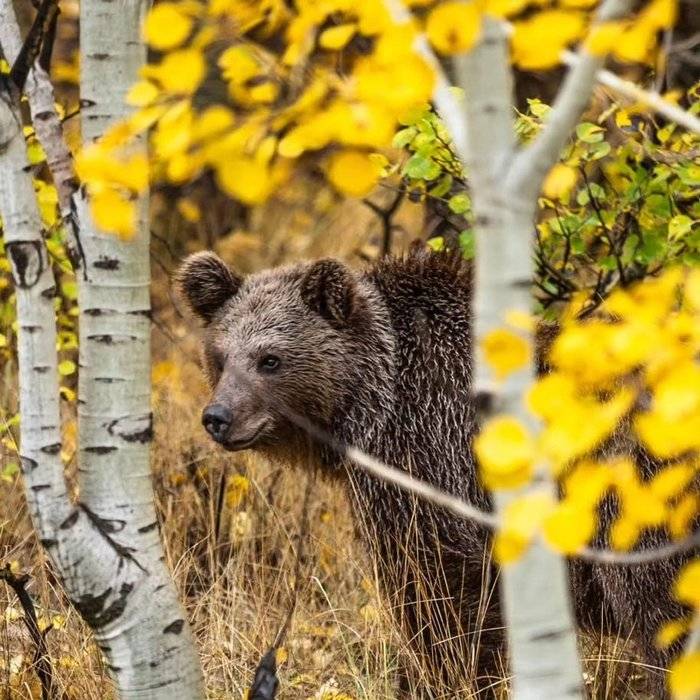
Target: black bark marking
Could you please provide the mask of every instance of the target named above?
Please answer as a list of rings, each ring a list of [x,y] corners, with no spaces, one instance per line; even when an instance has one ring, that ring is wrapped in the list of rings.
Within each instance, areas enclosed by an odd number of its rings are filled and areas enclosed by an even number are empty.
[[[58,541],[55,539],[47,538],[43,538],[39,540],[41,544],[45,549],[48,549],[57,545]]]
[[[113,446],[91,446],[85,448],[85,452],[93,454],[102,455],[108,454],[118,449]]]
[[[120,558],[118,567],[120,571],[125,560],[132,561],[143,573],[149,573],[135,558],[132,553],[134,549],[121,544],[111,537],[112,534],[119,532],[124,529],[126,522],[121,520],[110,520],[102,518],[89,509],[84,503],[78,502],[78,506],[87,516],[100,535],[104,538],[117,554]]]
[[[33,368],[34,371],[41,374],[46,373],[50,368],[49,366],[45,365],[35,365]]]
[[[103,53],[99,52],[97,53],[89,54],[88,57],[97,61],[102,61],[106,60],[110,58],[110,54],[108,53]]]
[[[102,383],[111,384],[117,382],[123,382],[127,380],[120,377],[95,377],[93,381]]]
[[[140,309],[136,310],[128,311],[128,315],[143,316],[149,319],[152,318],[152,312],[150,308],[148,309]]]
[[[45,298],[51,300],[56,296],[57,290],[56,286],[53,285],[42,291],[40,295]]]
[[[95,334],[86,336],[87,339],[96,342],[107,345],[112,345],[118,343],[122,343],[130,341],[137,340],[137,336],[129,335],[107,334]]]
[[[39,279],[43,270],[43,261],[41,251],[42,242],[38,241],[14,241],[6,244],[6,252],[12,263],[14,271],[14,275],[17,286],[21,288],[31,288]]]
[[[37,484],[30,487],[31,491],[35,492],[35,493],[49,489],[52,487],[51,484]]]
[[[146,415],[134,418],[128,417],[115,420],[107,425],[108,434],[118,436],[127,442],[132,443],[137,442],[143,444],[150,442],[153,437],[153,419],[152,412]]]
[[[50,119],[52,117],[53,113],[52,111],[46,110],[47,111],[42,111],[34,115],[34,119],[40,121],[46,121]]]
[[[81,98],[83,99],[80,99],[79,104],[81,108],[87,108],[92,107],[96,105],[96,102],[85,98]]]
[[[184,619],[177,619],[163,629],[163,634],[173,634],[177,635],[181,634],[185,623]]]
[[[159,584],[154,590],[154,592],[158,592],[167,586],[165,585],[167,584]]]
[[[55,455],[59,453],[61,449],[61,443],[52,443],[54,444],[47,445],[41,448],[40,451],[45,454],[50,455]]]
[[[564,636],[568,633],[568,630],[564,629],[558,630],[545,632],[535,635],[531,638],[533,642],[546,641],[551,641],[556,640]]]
[[[138,528],[136,532],[142,533],[146,533],[151,531],[157,528],[158,524],[157,521],[155,521],[149,524]]]
[[[59,525],[59,529],[65,530],[71,528],[77,521],[81,512],[77,508]]]
[[[30,334],[34,333],[40,329],[40,326],[33,324],[21,324],[20,327],[21,330]]]
[[[106,664],[107,669],[112,673],[116,675],[117,674],[122,670],[122,667],[110,664]]]
[[[102,255],[93,263],[93,267],[98,269],[111,270],[115,270],[119,269],[120,261],[116,258],[109,257],[109,256]]]
[[[23,472],[30,471],[36,469],[38,465],[37,461],[29,457],[24,456],[20,456],[20,462]]]
[[[132,583],[123,583],[117,597],[109,606],[105,607],[107,600],[112,593],[112,587],[108,587],[103,593],[96,595],[86,594],[72,601],[75,607],[91,628],[99,629],[116,620],[122,615],[126,607],[128,597],[134,587]]]

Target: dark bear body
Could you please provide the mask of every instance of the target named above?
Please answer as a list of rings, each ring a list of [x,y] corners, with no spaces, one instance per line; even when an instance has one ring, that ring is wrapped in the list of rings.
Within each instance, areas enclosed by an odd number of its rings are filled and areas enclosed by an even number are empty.
[[[470,446],[476,422],[470,393],[471,359],[470,278],[465,263],[452,256],[424,253],[382,260],[365,272],[354,272],[335,260],[301,264],[239,278],[211,253],[190,256],[179,272],[178,282],[192,308],[206,322],[204,362],[214,391],[203,418],[207,430],[227,449],[256,449],[274,460],[315,465],[345,482],[361,534],[376,562],[383,587],[419,654],[453,692],[462,687],[466,668],[485,697],[503,676],[504,632],[499,612],[496,568],[490,564],[489,533],[474,522],[463,520],[387,484],[346,463],[333,449],[312,438],[300,427],[306,422],[329,434],[337,444],[352,445],[392,466],[398,467],[487,511],[491,502],[478,483]],[[570,566],[578,624],[584,629],[600,630],[632,640],[648,664],[663,666],[665,657],[654,649],[653,637],[661,622],[681,615],[669,592],[679,561],[635,567],[617,567],[576,563]],[[609,523],[614,504],[602,507]],[[604,530],[597,544],[605,547]]]

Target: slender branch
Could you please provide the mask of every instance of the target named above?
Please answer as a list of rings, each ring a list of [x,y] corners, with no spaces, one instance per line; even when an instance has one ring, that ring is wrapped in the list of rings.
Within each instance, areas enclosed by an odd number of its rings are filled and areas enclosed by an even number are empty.
[[[30,595],[26,588],[29,578],[29,574],[16,575],[12,573],[10,566],[6,565],[0,572],[0,579],[4,580],[14,591],[24,612],[24,621],[35,647],[35,654],[34,661],[36,668],[36,673],[40,681],[42,692],[42,700],[49,700],[54,697],[53,686],[53,671],[45,638],[39,627],[34,604]]]
[[[415,50],[435,72],[436,84],[433,94],[433,102],[452,139],[456,151],[464,163],[467,155],[466,132],[462,106],[455,96],[450,83],[447,79],[440,63],[424,35],[419,33],[415,43]],[[394,22],[398,24],[403,24],[411,20],[412,15],[401,0],[383,0]]]
[[[604,57],[591,54],[582,46],[557,95],[546,124],[534,141],[522,149],[513,161],[506,183],[506,188],[510,195],[518,198],[519,204],[533,213],[542,183],[548,171],[557,160],[562,149],[589,102],[590,95],[604,61]],[[624,17],[629,13],[633,0],[604,0],[596,16],[595,23],[607,22]]]
[[[26,72],[26,80],[22,80],[29,105],[33,124],[37,137],[47,155],[47,165],[51,173],[58,195],[59,206],[66,233],[66,249],[74,269],[80,267],[82,260],[81,249],[79,243],[79,228],[72,201],[73,196],[77,190],[78,184],[74,171],[72,155],[68,147],[64,136],[62,122],[56,110],[53,87],[46,71],[35,59],[36,55],[30,53],[32,63],[23,67]],[[19,28],[11,0],[0,0],[0,45],[7,60],[16,65],[29,58],[23,53],[31,37],[23,45]],[[53,0],[44,0],[42,6],[55,7],[57,18],[58,8]],[[46,32],[52,32],[50,22]]]
[[[645,105],[674,122],[696,133],[700,133],[700,118],[670,102],[658,93],[647,90],[630,81],[626,80],[607,70],[601,68],[596,75],[597,81],[616,92],[635,101]],[[577,64],[580,60],[580,56],[570,51],[564,51],[561,58],[565,64],[571,67]]]

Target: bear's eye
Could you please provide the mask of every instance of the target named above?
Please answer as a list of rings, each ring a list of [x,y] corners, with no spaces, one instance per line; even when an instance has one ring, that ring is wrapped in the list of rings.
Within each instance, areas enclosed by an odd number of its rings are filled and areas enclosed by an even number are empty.
[[[269,354],[264,356],[260,359],[258,363],[258,367],[259,371],[266,373],[272,373],[278,370],[281,364],[280,358],[274,355]]]

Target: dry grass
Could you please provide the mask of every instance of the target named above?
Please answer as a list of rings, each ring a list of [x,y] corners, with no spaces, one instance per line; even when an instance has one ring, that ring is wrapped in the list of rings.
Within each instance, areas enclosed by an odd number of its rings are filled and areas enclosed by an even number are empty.
[[[298,601],[284,647],[289,657],[281,664],[281,698],[322,697],[320,689],[329,683],[355,698],[395,698],[396,674],[405,646],[379,596],[373,567],[355,540],[352,521],[342,489],[298,470],[273,468],[244,454],[230,455],[213,446],[200,428],[199,415],[207,394],[198,367],[196,338],[170,302],[165,274],[156,271],[154,284],[156,385],[154,403],[156,432],[153,448],[154,483],[167,557],[193,624],[210,698],[240,698],[259,660],[274,639],[289,610],[294,586],[298,588]],[[28,522],[20,480],[0,482],[0,561],[17,561],[34,576],[31,589],[43,618],[57,624],[47,635],[57,678],[66,697],[84,700],[112,697],[109,680],[87,629],[59,592]],[[331,254],[356,259],[358,250],[372,251],[376,222],[369,211],[357,203],[333,207],[320,193],[313,216],[308,213],[308,202],[290,193],[288,200],[255,213],[251,225],[255,233],[238,231],[219,242],[221,252],[244,271],[299,258]],[[0,698],[38,698],[38,682],[31,668],[32,649],[9,588],[0,585]],[[619,650],[593,649],[589,666],[596,698],[635,697],[632,691],[623,690],[624,676],[617,672]],[[246,475],[251,485],[246,494],[226,489],[232,475]],[[4,401],[12,403],[16,395],[10,367],[3,386]],[[402,214],[407,240],[419,225],[410,209]],[[173,266],[164,245],[153,247],[159,268]],[[306,515],[301,511],[307,479],[314,479]],[[308,534],[302,546],[299,539],[304,516],[308,517]],[[294,580],[300,551],[300,575]],[[1,458],[14,458],[6,449]]]

